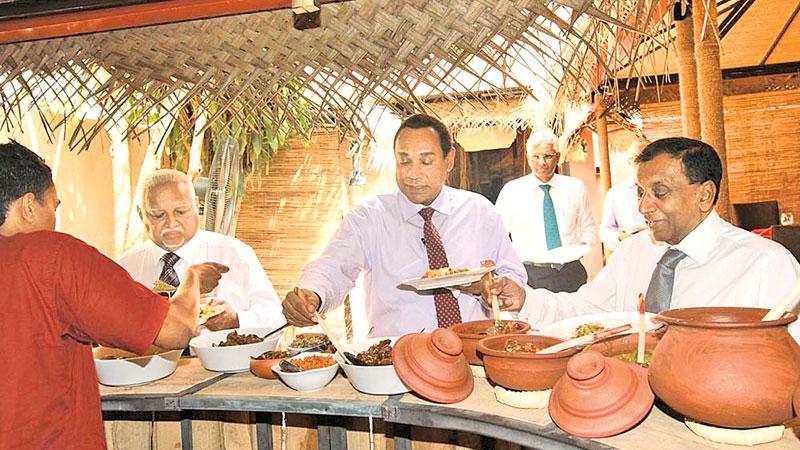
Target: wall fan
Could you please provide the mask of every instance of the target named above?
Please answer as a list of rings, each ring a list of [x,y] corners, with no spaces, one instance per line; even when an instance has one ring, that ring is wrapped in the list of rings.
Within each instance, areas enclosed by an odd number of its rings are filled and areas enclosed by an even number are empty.
[[[232,226],[236,211],[238,196],[241,167],[239,145],[236,139],[228,136],[221,141],[216,151],[210,168],[207,186],[204,197],[204,229],[233,236],[234,231]]]

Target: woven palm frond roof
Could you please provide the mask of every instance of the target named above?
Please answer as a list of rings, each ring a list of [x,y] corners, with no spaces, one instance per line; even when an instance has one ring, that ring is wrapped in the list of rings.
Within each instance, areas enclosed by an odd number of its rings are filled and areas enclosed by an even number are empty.
[[[70,119],[83,120],[92,109],[100,120],[79,129],[69,143],[74,148],[88,148],[89,142],[104,126],[127,118],[131,133],[143,129],[157,116],[175,116],[178,109],[189,106],[206,110],[211,121],[240,119],[247,127],[247,118],[257,114],[294,126],[302,115],[306,120],[334,122],[348,134],[363,133],[370,108],[378,104],[400,115],[428,109],[423,99],[435,95],[454,103],[482,104],[482,99],[473,92],[491,92],[495,101],[523,95],[570,99],[596,87],[606,69],[629,63],[643,34],[661,21],[663,0],[521,0],[502,2],[488,0],[360,0],[322,5],[322,27],[301,31],[292,28],[292,12],[285,10],[247,14],[20,43],[0,45],[0,81],[2,85],[2,125],[14,128],[28,107],[57,110],[64,120],[49,124],[53,129]]]

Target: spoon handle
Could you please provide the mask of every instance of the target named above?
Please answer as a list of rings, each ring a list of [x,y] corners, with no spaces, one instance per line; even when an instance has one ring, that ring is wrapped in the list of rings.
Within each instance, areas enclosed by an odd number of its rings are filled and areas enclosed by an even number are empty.
[[[793,310],[800,298],[800,279],[798,279],[783,299],[777,304],[766,314],[762,320],[763,321],[777,320],[783,316],[785,312]]]

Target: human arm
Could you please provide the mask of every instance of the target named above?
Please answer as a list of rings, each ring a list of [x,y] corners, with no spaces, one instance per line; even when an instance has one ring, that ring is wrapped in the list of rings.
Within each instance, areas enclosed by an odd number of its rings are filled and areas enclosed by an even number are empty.
[[[607,192],[603,208],[602,216],[599,229],[599,236],[604,245],[611,250],[616,250],[621,240],[619,234],[619,225],[614,212],[614,190],[613,188]]]
[[[581,181],[578,198],[577,225],[579,231],[580,243],[591,246],[595,244],[597,240],[597,233],[592,211],[592,207],[589,201],[587,193],[584,185]]]

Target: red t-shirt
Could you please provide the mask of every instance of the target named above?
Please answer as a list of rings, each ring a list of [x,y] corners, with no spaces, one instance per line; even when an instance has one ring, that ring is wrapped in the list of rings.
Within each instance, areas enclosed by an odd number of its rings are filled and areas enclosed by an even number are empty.
[[[88,449],[105,448],[99,392],[91,347],[91,342],[141,353],[146,351],[157,335],[168,311],[169,302],[133,280],[125,270],[84,242],[65,234],[43,231],[0,239],[0,355],[0,449]]]

